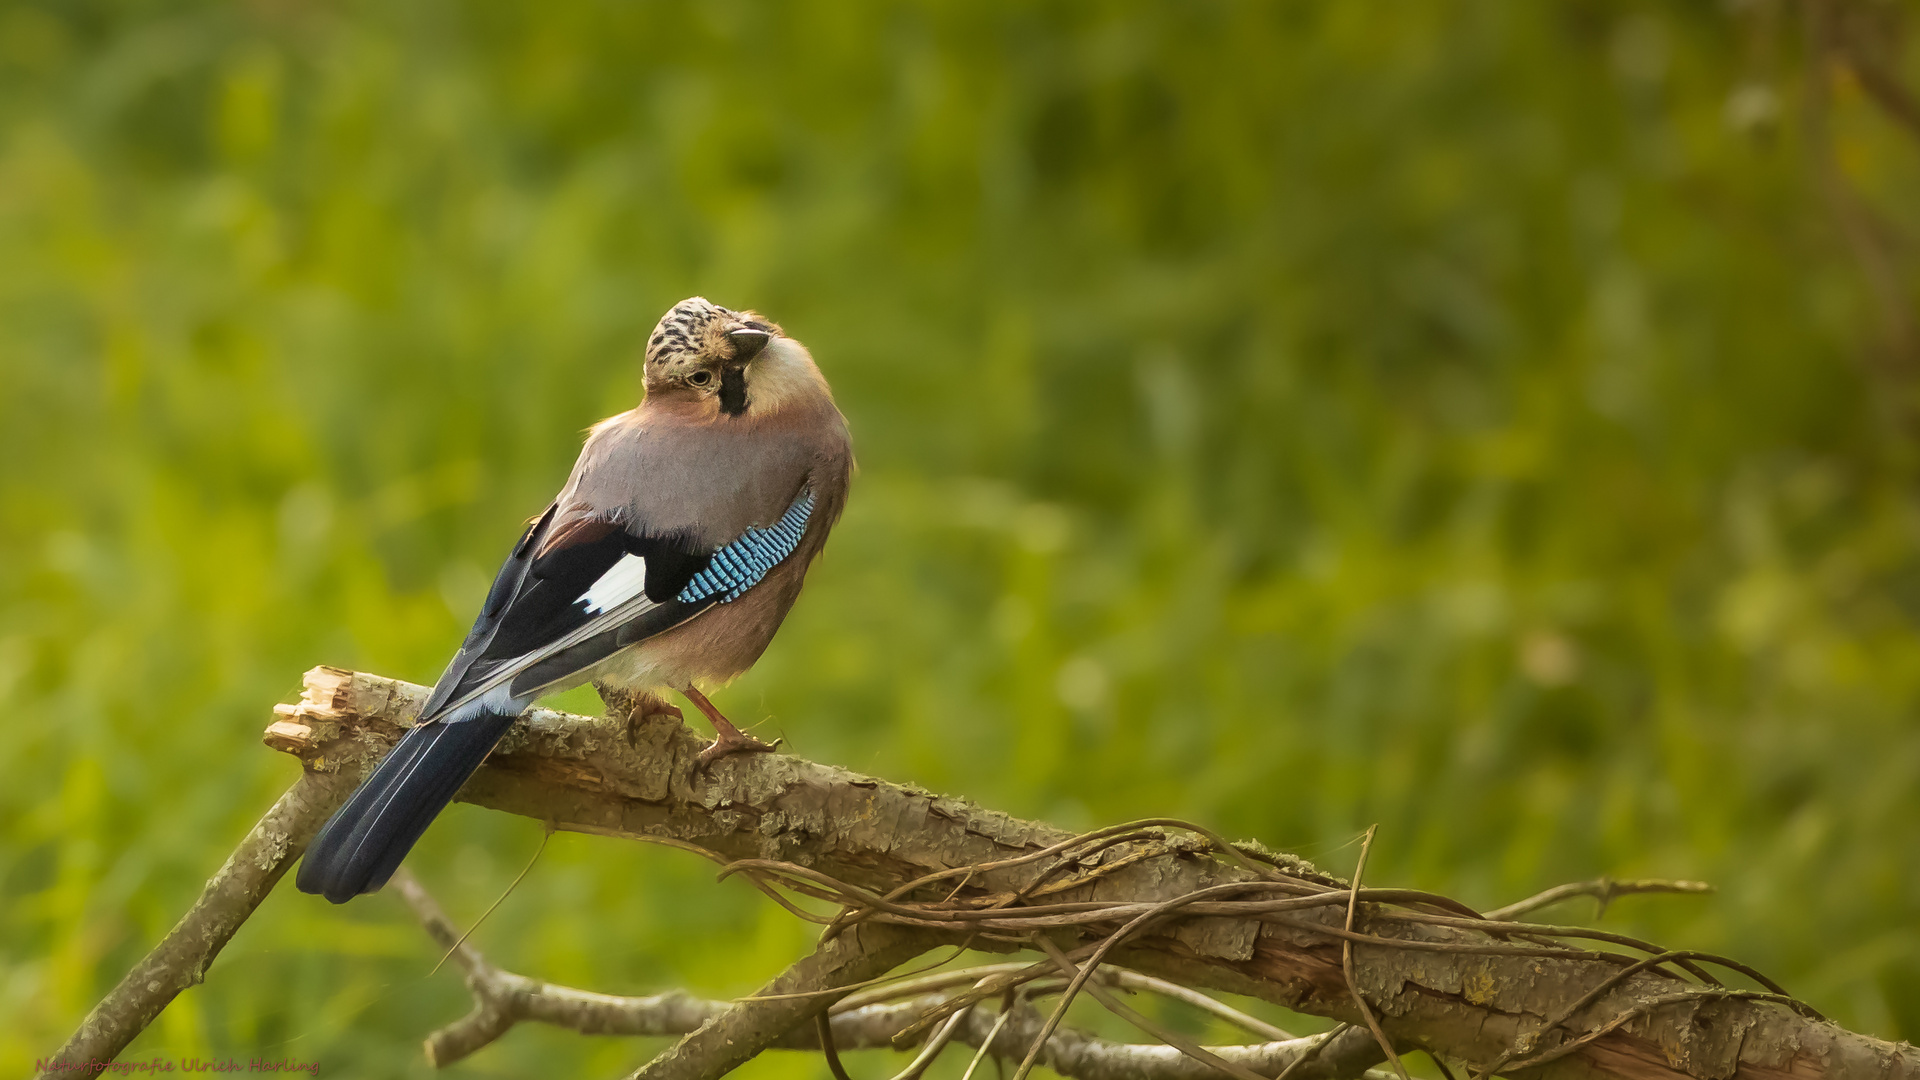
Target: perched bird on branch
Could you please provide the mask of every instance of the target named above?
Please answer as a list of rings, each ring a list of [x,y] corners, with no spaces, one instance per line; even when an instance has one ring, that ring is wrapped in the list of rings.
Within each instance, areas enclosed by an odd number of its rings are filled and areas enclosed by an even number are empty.
[[[412,846],[522,712],[538,697],[593,681],[635,695],[643,712],[679,714],[654,695],[665,688],[680,692],[706,715],[718,733],[701,764],[736,751],[772,749],[735,728],[701,692],[744,673],[764,651],[801,589],[805,574],[843,508],[853,466],[847,426],[807,349],[753,312],[734,312],[696,297],[674,305],[647,340],[643,403],[594,427],[564,489],[521,538],[501,568],[468,637],[439,680],[417,721],[313,840],[296,875],[299,889],[339,903],[384,885]]]

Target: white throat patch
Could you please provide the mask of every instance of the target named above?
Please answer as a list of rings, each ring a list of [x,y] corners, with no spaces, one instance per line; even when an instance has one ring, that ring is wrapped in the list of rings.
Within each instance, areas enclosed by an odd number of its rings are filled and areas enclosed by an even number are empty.
[[[748,388],[748,410],[750,414],[761,415],[776,411],[792,401],[810,396],[827,397],[826,384],[805,348],[791,338],[775,337],[751,364]]]

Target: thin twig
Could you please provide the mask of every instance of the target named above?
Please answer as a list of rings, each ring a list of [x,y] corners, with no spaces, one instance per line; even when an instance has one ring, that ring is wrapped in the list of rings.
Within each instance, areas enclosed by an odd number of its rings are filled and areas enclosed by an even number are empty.
[[[1361,991],[1356,977],[1353,952],[1355,939],[1349,936],[1342,941],[1342,968],[1350,992],[1365,1022],[1401,1080],[1412,1080]],[[1348,900],[1345,924],[1346,934],[1353,935],[1358,902],[1358,897],[1371,845],[1378,827],[1377,823],[1370,826],[1364,835]]]
[[[1752,991],[1728,990],[1713,988],[1699,988],[1694,990],[1665,995],[1635,1003],[1602,1025],[1576,1039],[1552,1050],[1503,1066],[1510,1074],[1538,1067],[1560,1059],[1627,1024],[1640,1016],[1667,1005],[1706,999],[1745,999],[1787,1004],[1779,995]]]
[[[630,1080],[693,1080],[721,1075],[745,1063],[793,1028],[806,1024],[817,1014],[826,1011],[830,1002],[814,998],[738,1001],[634,1072]],[[811,954],[800,959],[768,985],[767,992],[780,995],[830,988],[846,988],[887,972],[936,943],[925,936],[882,926],[867,926],[822,944]]]
[[[922,974],[940,968],[956,959],[965,952],[964,947],[956,947],[951,955],[944,958],[903,973],[889,973],[846,986],[794,993],[758,993],[735,998],[735,1002],[765,1002],[835,996],[836,1002],[840,1000],[840,995],[847,991],[858,991],[876,987],[891,987],[894,980]],[[877,1000],[884,1000],[895,995],[888,993]]]
[[[1655,944],[1626,935],[1584,927],[1516,922],[1464,921],[1452,917],[1419,912],[1385,912],[1386,917],[1402,921],[1454,927],[1491,933],[1508,933],[1534,939],[1561,937],[1599,941],[1622,946],[1650,954],[1670,951]],[[1786,992],[1765,976],[1737,961],[1713,954],[1687,953],[1689,957],[1694,956],[1745,975],[1781,994]],[[1688,958],[1672,961],[1695,978],[1710,985],[1721,985],[1720,981]]]
[[[429,972],[429,977],[437,972],[453,954],[507,898],[526,877],[540,857],[554,833],[550,823],[543,835],[540,843],[520,872],[500,895],[453,944]]]
[[[910,972],[897,976],[889,975],[873,982],[881,984],[859,989],[840,999],[831,1009],[835,1012],[846,1011],[885,1001],[943,991],[958,986],[974,984],[993,977],[1029,970],[1033,965],[1025,961],[974,966],[931,974]]]
[[[1208,995],[1184,986],[1124,968],[1117,968],[1109,972],[1114,984],[1123,988],[1147,991],[1193,1006],[1270,1041],[1289,1041],[1298,1037],[1284,1030],[1232,1007]]]
[[[1626,895],[1653,893],[1686,894],[1703,894],[1715,892],[1714,886],[1705,882],[1646,879],[1620,880],[1603,877],[1592,881],[1561,885],[1543,891],[1524,900],[1485,912],[1485,918],[1490,921],[1513,921],[1526,914],[1571,899],[1584,896],[1597,898],[1602,915],[1615,898]]]
[[[1218,850],[1250,871],[1264,878],[1271,878],[1283,873],[1269,865],[1260,864],[1212,831],[1184,820],[1172,818],[1150,818],[1087,832],[1022,856],[964,867],[956,867],[931,873],[903,884],[886,895],[889,900],[898,899],[921,887],[954,877],[1005,869],[1033,862],[1102,839],[1124,833],[1137,832],[1154,827],[1172,827],[1194,832],[1212,841]]]
[[[1169,1029],[1154,1023],[1121,1002],[1100,985],[1098,978],[1085,981],[1085,988],[1105,1007],[1130,1023],[1188,1056],[1229,1074],[1240,1080],[1268,1080],[1251,1070],[1225,1060]],[[1035,933],[1033,941],[1065,974],[1078,977],[1079,971],[1058,947],[1043,935]]]
[[[1016,971],[984,979],[973,989],[952,998],[942,1007],[929,1012],[896,1036],[896,1043],[912,1039],[961,1006],[985,999],[1008,989],[1025,985],[1054,969],[1052,963],[1043,961],[1039,963],[1024,965]],[[1087,945],[1068,952],[1069,958],[1077,960],[1092,953],[1097,946]]]
[[[969,1018],[975,1006],[969,1005],[954,1013],[927,1043],[904,1070],[894,1076],[891,1080],[917,1080],[936,1059],[949,1043],[958,1027]]]
[[[815,1028],[825,1062],[834,1080],[851,1080],[839,1056],[832,1031],[832,1025],[828,1012],[822,1011],[815,1016]]]
[[[1290,1080],[1294,1073],[1303,1068],[1311,1061],[1319,1056],[1330,1042],[1353,1027],[1349,1024],[1343,1022],[1336,1025],[1318,1038],[1315,1043],[1286,1066],[1274,1080]]]
[[[1002,1008],[994,1023],[989,1029],[969,1063],[960,1080],[971,1080],[978,1066],[985,1056],[989,1054],[994,1042],[1013,1015],[1018,1001],[1017,991],[1009,990],[1005,997]]]
[[[1671,952],[1653,955],[1617,971],[1550,1018],[1538,1029],[1500,1055],[1497,1059],[1478,1071],[1483,1076],[1490,1076],[1499,1072],[1515,1058],[1532,1050],[1544,1038],[1587,1007],[1593,1004],[1634,975],[1662,964],[1699,955],[1680,952]],[[1794,1007],[1800,1008],[1802,1004],[1789,998],[1784,999]]]
[[[1017,972],[1028,971],[1035,966],[1022,961],[978,966],[909,978],[889,976],[879,985],[848,994],[832,1007],[836,1013],[860,1008],[870,1004],[941,991]],[[1270,1041],[1289,1041],[1297,1036],[1192,988],[1125,968],[1115,968],[1108,973],[1115,986],[1125,989],[1152,993],[1188,1004]]]
[[[1153,906],[1101,941],[1062,994],[1062,1000],[1043,1025],[1041,1036],[1037,1038],[1015,1074],[1014,1080],[1025,1080],[1036,1062],[1046,1037],[1057,1027],[1078,991],[1097,969],[1104,956],[1120,943],[1148,924],[1196,901],[1215,895],[1229,895],[1233,892],[1242,891],[1256,883],[1235,882],[1198,890]]]

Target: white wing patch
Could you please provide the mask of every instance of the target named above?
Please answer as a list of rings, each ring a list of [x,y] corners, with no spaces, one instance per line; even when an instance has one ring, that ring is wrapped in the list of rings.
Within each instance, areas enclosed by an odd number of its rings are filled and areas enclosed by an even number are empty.
[[[606,571],[576,602],[585,604],[587,614],[597,614],[611,610],[643,592],[645,586],[646,564],[643,557],[628,553]]]

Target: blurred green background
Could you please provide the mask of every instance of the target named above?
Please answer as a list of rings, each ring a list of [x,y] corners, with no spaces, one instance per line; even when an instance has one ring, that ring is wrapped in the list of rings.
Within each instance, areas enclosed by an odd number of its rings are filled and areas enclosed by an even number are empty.
[[[770,654],[719,703],[802,754],[1073,827],[1176,814],[1350,870],[1360,830],[1381,823],[1369,878],[1494,904],[1597,875],[1706,878],[1718,896],[1620,901],[1606,926],[1746,959],[1852,1028],[1920,1040],[1920,456],[1911,418],[1920,146],[1845,73],[1810,77],[1812,3],[954,2],[60,2],[1,2],[0,20],[0,1061],[13,1073],[48,1051],[171,923],[297,768],[258,743],[270,710],[319,662],[430,682],[462,635],[498,559],[565,476],[586,425],[637,400],[642,337],[668,304],[692,293],[770,314],[815,351],[852,422],[862,466],[849,512]],[[426,1076],[418,1040],[468,1007],[465,992],[393,895],[335,908],[284,887],[129,1053],[317,1059],[326,1075]],[[603,992],[746,993],[808,948],[811,930],[686,854],[562,835],[476,940],[503,967]],[[538,824],[456,806],[411,861],[463,924],[499,895],[540,841]],[[451,1071],[457,1076],[618,1075],[663,1045],[525,1027]],[[1842,7],[1891,71],[1917,73],[1891,2]],[[816,1057],[770,1054],[754,1077],[824,1076]],[[880,1076],[900,1059],[864,1053],[853,1067]]]

